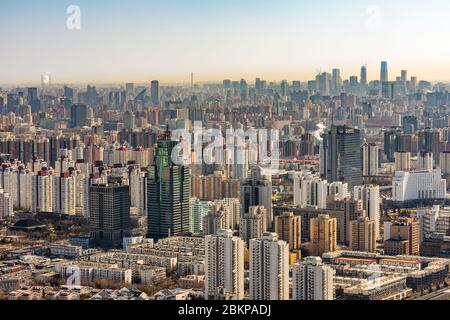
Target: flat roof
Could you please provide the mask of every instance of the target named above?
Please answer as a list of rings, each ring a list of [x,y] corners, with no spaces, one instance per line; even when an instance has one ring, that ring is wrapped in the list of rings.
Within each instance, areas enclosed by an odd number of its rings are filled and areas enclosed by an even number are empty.
[[[355,258],[354,258],[344,257],[340,257],[335,259],[335,260],[342,261],[346,261],[361,262],[372,263],[376,263],[378,262],[374,259]]]
[[[388,262],[395,263],[412,264],[418,264],[422,263],[418,260],[409,260],[393,259],[395,258],[391,259],[387,258],[389,259],[381,259],[380,262]]]

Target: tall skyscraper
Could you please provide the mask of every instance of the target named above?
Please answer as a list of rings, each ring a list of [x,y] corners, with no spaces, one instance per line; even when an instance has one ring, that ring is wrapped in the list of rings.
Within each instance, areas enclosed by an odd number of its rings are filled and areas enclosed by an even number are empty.
[[[365,252],[369,252],[373,253],[376,252],[376,242],[377,238],[375,221],[371,220],[366,217],[359,217],[358,220],[350,222],[350,249],[354,251]]]
[[[219,230],[216,235],[210,235],[205,238],[205,300],[216,300],[220,290],[226,294],[240,300],[244,299],[244,243],[242,239],[233,236],[232,230]]]
[[[160,88],[159,81],[155,80],[154,79],[151,83],[151,100],[153,105],[158,105],[160,101]]]
[[[53,189],[52,172],[46,168],[42,168],[42,170],[38,170],[37,175],[32,176],[32,185],[31,189],[32,193],[32,211],[37,213],[42,212],[53,212]]]
[[[324,174],[329,182],[344,181],[348,183],[350,189],[362,183],[361,156],[360,147],[361,149],[361,141],[360,130],[345,126],[335,126],[333,125],[330,131],[324,137],[322,153],[322,174]]]
[[[273,233],[265,233],[262,238],[250,240],[250,300],[289,300],[289,245],[284,241],[278,240],[277,234]]]
[[[285,241],[289,244],[290,251],[299,251],[301,248],[301,216],[296,216],[291,212],[287,213],[283,213],[275,218],[275,233],[279,234],[279,239]]]
[[[28,88],[27,97],[27,101],[29,106],[30,104],[33,113],[41,111],[40,110],[40,102],[38,94],[37,88]]]
[[[388,63],[386,61],[382,61],[384,62],[381,62],[380,82],[382,84],[389,81],[388,70]]]
[[[125,183],[122,177],[118,177],[110,176],[107,183],[95,183],[90,186],[89,191],[89,205],[90,219],[91,235],[96,245],[107,248],[116,247],[121,247],[123,242],[123,238],[131,236],[130,201],[130,193],[129,186],[124,184]]]
[[[188,167],[174,163],[172,157],[172,152],[179,142],[171,140],[171,133],[167,130],[159,139],[154,158],[154,164],[149,168],[148,177],[148,227],[147,234],[149,238],[160,239],[173,235],[187,233],[190,229],[190,212],[189,208],[190,186],[190,171]]]
[[[368,93],[368,84],[367,71],[367,67],[368,66],[364,65],[361,67],[360,78],[360,91],[359,93],[364,96],[365,95]]]
[[[337,245],[337,218],[332,218],[328,215],[324,214],[310,220],[310,244],[309,251],[310,255],[317,256],[321,256],[325,253],[332,252],[336,251]]]
[[[332,72],[332,88],[334,93],[336,94],[340,94],[341,92],[342,85],[341,70],[339,69],[333,69]]]
[[[308,300],[313,301],[318,300],[334,300],[334,288],[333,279],[335,272],[331,267],[323,264],[321,258],[310,256],[303,262],[293,266],[293,300]]]
[[[87,106],[84,104],[75,104],[71,106],[70,113],[70,127],[73,128],[78,128],[88,126],[87,116]]]
[[[361,67],[360,78],[360,84],[365,86],[368,85],[367,73],[367,69],[366,65],[364,65]]]

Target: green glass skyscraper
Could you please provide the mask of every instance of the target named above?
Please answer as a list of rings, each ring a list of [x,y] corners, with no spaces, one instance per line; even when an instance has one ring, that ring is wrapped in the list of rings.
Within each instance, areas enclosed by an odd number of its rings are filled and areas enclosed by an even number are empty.
[[[167,130],[159,139],[154,161],[154,164],[149,168],[148,183],[148,224],[147,237],[157,240],[175,235],[187,233],[190,231],[190,213],[189,209],[190,189],[190,171],[188,167],[174,163],[171,157],[173,149],[177,146],[178,142],[171,140],[171,133]]]

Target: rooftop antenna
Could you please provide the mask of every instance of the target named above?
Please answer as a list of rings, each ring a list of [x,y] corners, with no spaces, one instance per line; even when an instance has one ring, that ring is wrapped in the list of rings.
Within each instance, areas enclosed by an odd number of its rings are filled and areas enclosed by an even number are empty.
[[[194,88],[194,74],[195,73],[191,72],[191,88],[192,92]]]

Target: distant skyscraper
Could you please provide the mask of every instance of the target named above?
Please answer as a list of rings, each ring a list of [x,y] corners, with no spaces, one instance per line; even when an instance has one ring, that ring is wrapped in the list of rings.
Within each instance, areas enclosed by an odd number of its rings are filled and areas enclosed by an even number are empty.
[[[361,158],[361,141],[360,130],[345,126],[332,126],[331,131],[324,137],[322,155],[323,166],[322,170],[329,182],[344,181],[348,183],[350,189],[357,185],[360,185],[362,181]]]
[[[333,69],[332,72],[332,88],[335,94],[340,94],[342,83],[341,73],[340,69]]]
[[[226,294],[240,300],[244,299],[244,241],[238,237],[234,237],[232,230],[219,230],[216,235],[210,235],[205,238],[205,300],[216,300],[219,292],[222,291]]]
[[[90,216],[91,236],[96,244],[103,247],[122,247],[123,238],[131,236],[130,201],[130,193],[129,186],[125,185],[122,177],[109,177],[107,183],[103,184],[93,184],[89,190],[89,208]]]
[[[190,231],[190,213],[189,209],[190,187],[190,171],[187,167],[173,163],[172,158],[172,152],[174,147],[178,145],[178,141],[171,141],[171,133],[167,131],[159,139],[154,160],[154,164],[149,168],[148,181],[148,229],[147,234],[149,238],[159,239],[178,234],[186,233]]]
[[[312,301],[327,300],[334,300],[334,290],[333,279],[336,272],[329,266],[324,265],[320,257],[314,257],[310,256],[302,263],[293,266],[293,300],[308,300]]]
[[[88,126],[87,115],[87,106],[84,104],[75,104],[71,106],[70,119],[70,127],[73,128],[78,128]]]
[[[367,73],[367,69],[366,65],[364,65],[361,67],[360,78],[360,94],[362,95],[366,95],[368,92],[368,82]]]
[[[278,240],[277,234],[273,233],[265,233],[262,238],[250,240],[250,300],[289,300],[289,245],[284,241]]]
[[[388,72],[388,63],[386,61],[382,61],[384,62],[381,62],[381,66],[380,79],[381,84],[382,84],[389,81]]]
[[[401,73],[401,81],[405,83],[406,82],[408,78],[408,74],[407,70],[402,70]]]
[[[239,85],[240,96],[241,100],[245,100],[244,101],[248,99],[248,95],[249,91],[248,89],[248,85],[245,79],[241,79]]]
[[[151,82],[151,100],[153,105],[155,105],[159,104],[160,100],[160,88],[159,81],[154,80],[154,81]]]
[[[29,105],[30,105],[33,113],[41,111],[40,110],[40,100],[39,100],[37,88],[28,88],[27,97],[27,101]]]
[[[134,93],[134,83],[126,83],[125,88],[127,93],[131,94]]]
[[[361,68],[360,77],[361,80],[360,81],[361,85],[366,85],[368,84],[367,75],[367,68],[364,64]]]

